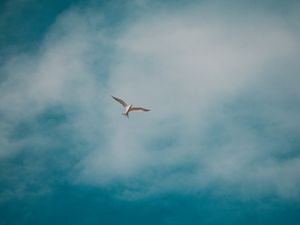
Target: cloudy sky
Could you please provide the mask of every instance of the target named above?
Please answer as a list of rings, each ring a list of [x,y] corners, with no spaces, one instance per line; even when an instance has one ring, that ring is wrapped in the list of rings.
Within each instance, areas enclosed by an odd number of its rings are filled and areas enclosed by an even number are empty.
[[[299,224],[300,214],[300,3],[296,1],[185,1],[133,0],[129,1],[73,0],[7,0],[0,3],[0,224],[114,224],[118,225],[147,224],[169,225],[198,224]],[[151,108],[151,112],[131,114],[129,120],[121,115],[122,107],[112,99],[111,95],[121,97],[131,103]]]

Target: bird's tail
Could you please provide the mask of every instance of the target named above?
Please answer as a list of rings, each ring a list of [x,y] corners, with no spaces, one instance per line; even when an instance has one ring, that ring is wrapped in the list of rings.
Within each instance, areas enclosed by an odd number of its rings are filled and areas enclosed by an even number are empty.
[[[123,113],[123,115],[127,117],[129,120],[129,114]]]

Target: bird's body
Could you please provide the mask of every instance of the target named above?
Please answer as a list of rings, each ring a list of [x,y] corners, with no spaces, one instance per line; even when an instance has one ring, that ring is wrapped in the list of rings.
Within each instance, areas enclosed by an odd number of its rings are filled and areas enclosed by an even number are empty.
[[[133,105],[129,105],[125,107],[125,111],[124,111],[123,115],[129,117],[129,113],[132,106]]]
[[[121,99],[117,98],[113,96],[112,97],[112,98],[119,102],[124,108],[125,108],[124,113],[122,113],[125,117],[126,115],[128,119],[129,117],[129,112],[138,111],[142,111],[146,112],[151,110],[141,107],[135,107],[132,105],[127,104],[126,102]]]

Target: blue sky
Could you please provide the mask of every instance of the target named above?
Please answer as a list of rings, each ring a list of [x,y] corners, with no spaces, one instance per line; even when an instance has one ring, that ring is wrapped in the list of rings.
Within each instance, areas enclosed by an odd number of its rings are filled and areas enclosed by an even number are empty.
[[[0,224],[219,224],[300,224],[300,103],[299,78],[300,36],[300,4],[296,1],[225,1],[153,1],[143,0],[121,1],[59,1],[14,0],[0,2]],[[140,104],[151,109],[150,113],[136,113],[128,120],[121,115],[121,108],[110,96],[115,95],[135,104]]]

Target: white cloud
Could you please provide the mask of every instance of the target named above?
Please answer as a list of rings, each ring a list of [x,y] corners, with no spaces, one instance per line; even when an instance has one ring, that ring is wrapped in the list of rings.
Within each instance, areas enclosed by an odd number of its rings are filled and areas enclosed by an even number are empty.
[[[285,160],[280,160],[280,149],[284,148],[289,153],[291,147],[284,138],[274,144],[272,138],[283,133],[297,132],[300,128],[297,123],[299,108],[292,109],[286,118],[282,109],[284,103],[280,101],[276,107],[271,104],[263,105],[263,99],[276,102],[280,93],[287,96],[289,91],[298,93],[297,86],[292,86],[293,80],[289,80],[294,74],[287,75],[287,85],[282,93],[269,91],[272,87],[269,82],[274,74],[274,68],[286,73],[293,70],[295,74],[299,69],[295,62],[300,51],[296,33],[287,26],[280,17],[257,15],[255,20],[251,15],[245,15],[242,21],[232,21],[220,12],[216,15],[196,9],[188,9],[169,12],[161,12],[151,16],[141,16],[138,21],[127,23],[114,39],[101,29],[101,17],[94,18],[95,12],[73,9],[61,17],[53,27],[38,54],[27,59],[18,67],[14,60],[8,67],[9,78],[1,85],[1,107],[5,119],[1,126],[2,141],[6,146],[13,145],[7,138],[7,126],[11,128],[25,117],[33,117],[51,104],[60,104],[70,111],[76,109],[74,119],[68,124],[80,142],[86,143],[81,149],[86,155],[72,172],[75,182],[108,187],[115,184],[121,184],[124,188],[122,196],[133,197],[169,191],[200,191],[215,185],[219,186],[218,191],[222,191],[244,195],[260,195],[273,194],[283,197],[299,197],[299,177],[296,172],[298,156]],[[141,104],[152,109],[149,113],[133,114],[129,120],[122,118],[120,106],[110,99],[111,94],[122,97],[135,104]],[[246,108],[267,123],[261,128],[251,128],[251,112],[244,114],[238,110],[228,109],[229,105],[234,105],[239,98],[253,102]],[[268,127],[276,119],[283,119],[279,127],[275,125],[273,130]],[[107,60],[105,47],[112,47],[113,52]],[[259,129],[271,129],[261,137]],[[7,157],[8,147],[0,152],[3,157]],[[286,179],[283,185],[278,179],[277,174]],[[297,97],[289,95],[291,101]],[[98,21],[91,23],[91,17]],[[104,71],[108,71],[108,76],[104,76]],[[293,68],[284,68],[286,64]]]

